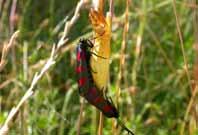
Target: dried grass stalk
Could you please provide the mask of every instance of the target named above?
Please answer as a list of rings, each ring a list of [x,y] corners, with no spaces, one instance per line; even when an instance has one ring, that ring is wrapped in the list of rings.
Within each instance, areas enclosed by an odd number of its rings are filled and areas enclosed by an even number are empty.
[[[14,45],[14,42],[18,36],[19,32],[20,31],[18,31],[14,32],[14,33],[11,37],[9,43],[4,45],[3,47],[1,59],[0,64],[0,73],[2,71],[5,66],[7,62],[6,58],[10,50]]]

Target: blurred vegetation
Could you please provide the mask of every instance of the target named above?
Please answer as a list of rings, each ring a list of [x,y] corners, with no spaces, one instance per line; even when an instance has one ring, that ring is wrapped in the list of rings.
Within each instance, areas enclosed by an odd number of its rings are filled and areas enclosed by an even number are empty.
[[[184,62],[177,30],[172,0],[141,0],[132,0],[129,9],[129,30],[127,38],[125,54],[126,58],[121,86],[120,85],[121,93],[119,103],[119,110],[121,117],[128,127],[134,131],[138,135],[178,135],[180,132],[185,113],[191,96],[190,86],[185,71]],[[4,122],[9,112],[13,106],[17,104],[31,83],[34,73],[40,71],[46,59],[50,56],[52,45],[57,42],[64,28],[64,24],[61,25],[65,17],[71,18],[74,12],[77,0],[68,1],[58,0],[43,0],[39,1],[31,0],[18,0],[14,17],[10,20],[10,13],[13,0],[1,0],[0,5],[0,50],[2,50],[3,43],[9,40],[12,33],[16,30],[20,30],[20,36],[17,41],[8,58],[8,62],[4,69],[0,74],[0,85],[9,80],[7,84],[0,88],[0,126]],[[92,31],[88,16],[90,5],[86,5],[80,12],[81,16],[77,22],[72,28],[69,34],[69,42],[64,46],[72,46],[67,50],[63,48],[57,60],[57,62],[45,75],[38,84],[33,97],[25,104],[12,126],[10,133],[11,135],[28,134],[41,135],[39,134],[53,135],[58,134],[71,135],[76,134],[80,105],[80,98],[78,91],[75,70],[75,48],[79,39],[83,37],[90,37]],[[122,42],[122,34],[124,26],[124,15],[126,4],[124,0],[115,0],[115,18],[113,18],[111,51],[110,76],[110,80],[109,93],[115,102],[116,84],[118,77],[120,58],[120,50]],[[195,41],[193,20],[194,12],[198,8],[193,8],[184,3],[191,2],[185,1],[177,0],[176,7],[180,20],[184,43],[185,54],[188,61],[190,74],[192,73],[194,63],[195,53],[193,47]],[[84,109],[83,122],[81,128],[81,135],[94,135],[97,131],[98,116],[95,108],[86,103]],[[189,124],[191,118],[196,119],[190,114],[185,129],[184,135],[198,135],[197,122],[194,124],[196,128],[192,131],[193,126]],[[106,118],[103,131],[104,135],[108,135],[112,134],[112,120]],[[142,38],[140,55],[137,58],[136,51],[137,39]],[[27,54],[27,71],[24,64],[25,49]],[[119,134],[128,134],[121,130]],[[108,7],[107,1],[105,5],[106,11]],[[57,25],[62,27],[56,31]]]

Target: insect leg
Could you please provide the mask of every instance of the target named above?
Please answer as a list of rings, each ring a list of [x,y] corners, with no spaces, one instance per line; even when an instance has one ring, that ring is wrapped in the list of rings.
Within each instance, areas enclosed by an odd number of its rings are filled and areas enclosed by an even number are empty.
[[[96,73],[98,72],[95,71],[90,67],[91,72]]]
[[[90,53],[100,58],[106,59],[108,59],[102,56],[100,56],[95,53],[90,51]]]

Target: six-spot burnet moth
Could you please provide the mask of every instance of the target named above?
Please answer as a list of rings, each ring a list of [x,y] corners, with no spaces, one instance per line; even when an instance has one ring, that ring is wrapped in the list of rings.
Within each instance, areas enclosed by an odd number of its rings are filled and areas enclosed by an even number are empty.
[[[79,91],[80,95],[86,99],[87,101],[98,109],[103,112],[103,113],[106,117],[111,118],[113,117],[117,119],[118,123],[122,126],[122,128],[128,132],[129,134],[134,135],[134,133],[127,128],[122,122],[119,118],[119,114],[118,111],[110,98],[105,98],[102,92],[103,91],[98,90],[98,89],[94,83],[93,78],[91,72],[93,72],[90,65],[90,61],[91,55],[95,55],[98,57],[105,59],[104,57],[98,55],[93,53],[90,49],[94,46],[92,42],[88,39],[81,39],[78,44],[77,46],[76,53],[77,63],[76,70],[78,82]]]

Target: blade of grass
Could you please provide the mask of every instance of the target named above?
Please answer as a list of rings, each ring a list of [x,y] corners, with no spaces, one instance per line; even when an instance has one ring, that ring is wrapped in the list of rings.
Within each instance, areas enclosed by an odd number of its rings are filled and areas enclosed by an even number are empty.
[[[193,91],[193,89],[191,85],[191,79],[188,66],[188,62],[187,60],[185,51],[184,47],[184,43],[182,35],[182,32],[180,28],[180,19],[177,13],[176,4],[176,0],[173,0],[173,9],[176,21],[176,25],[178,34],[179,35],[180,45],[181,49],[184,62],[185,66],[184,64],[185,68],[184,68],[188,81],[188,82],[190,86],[191,91]],[[185,128],[187,117],[188,119],[189,112],[192,106],[192,103],[194,100],[195,95],[197,90],[194,90],[194,92],[191,96],[191,98],[187,108],[186,113],[185,113],[183,122],[181,124],[180,135],[183,135],[184,134],[184,130]]]
[[[84,99],[81,98],[80,101],[81,105],[80,106],[80,111],[78,123],[77,128],[77,135],[80,135],[81,131],[80,133],[81,125],[81,124],[83,120],[83,110],[85,102]]]
[[[137,83],[137,79],[136,81],[137,75],[137,70],[139,63],[140,65],[139,60],[141,49],[142,39],[145,27],[146,19],[146,1],[144,0],[142,2],[143,7],[142,8],[144,16],[143,14],[140,18],[140,25],[138,31],[136,43],[135,54],[135,58],[134,63],[132,69],[132,77],[131,75],[132,80],[132,84],[136,87]]]
[[[14,33],[11,37],[9,43],[4,45],[3,47],[1,59],[0,64],[0,73],[2,71],[5,66],[7,62],[6,58],[10,50],[14,45],[14,42],[18,36],[19,32],[20,31],[18,31],[14,32]]]
[[[127,42],[128,33],[129,29],[129,7],[130,3],[129,0],[126,0],[126,7],[124,15],[125,15],[124,26],[122,36],[122,41],[120,53],[121,55],[120,59],[119,68],[118,77],[116,85],[116,105],[118,110],[119,110],[119,106],[120,92],[121,92],[120,89],[121,81],[124,75],[124,71],[126,71],[125,58],[125,54]],[[113,128],[112,130],[113,134],[117,135],[117,131],[115,125],[116,127],[116,122],[115,120],[113,124]]]

